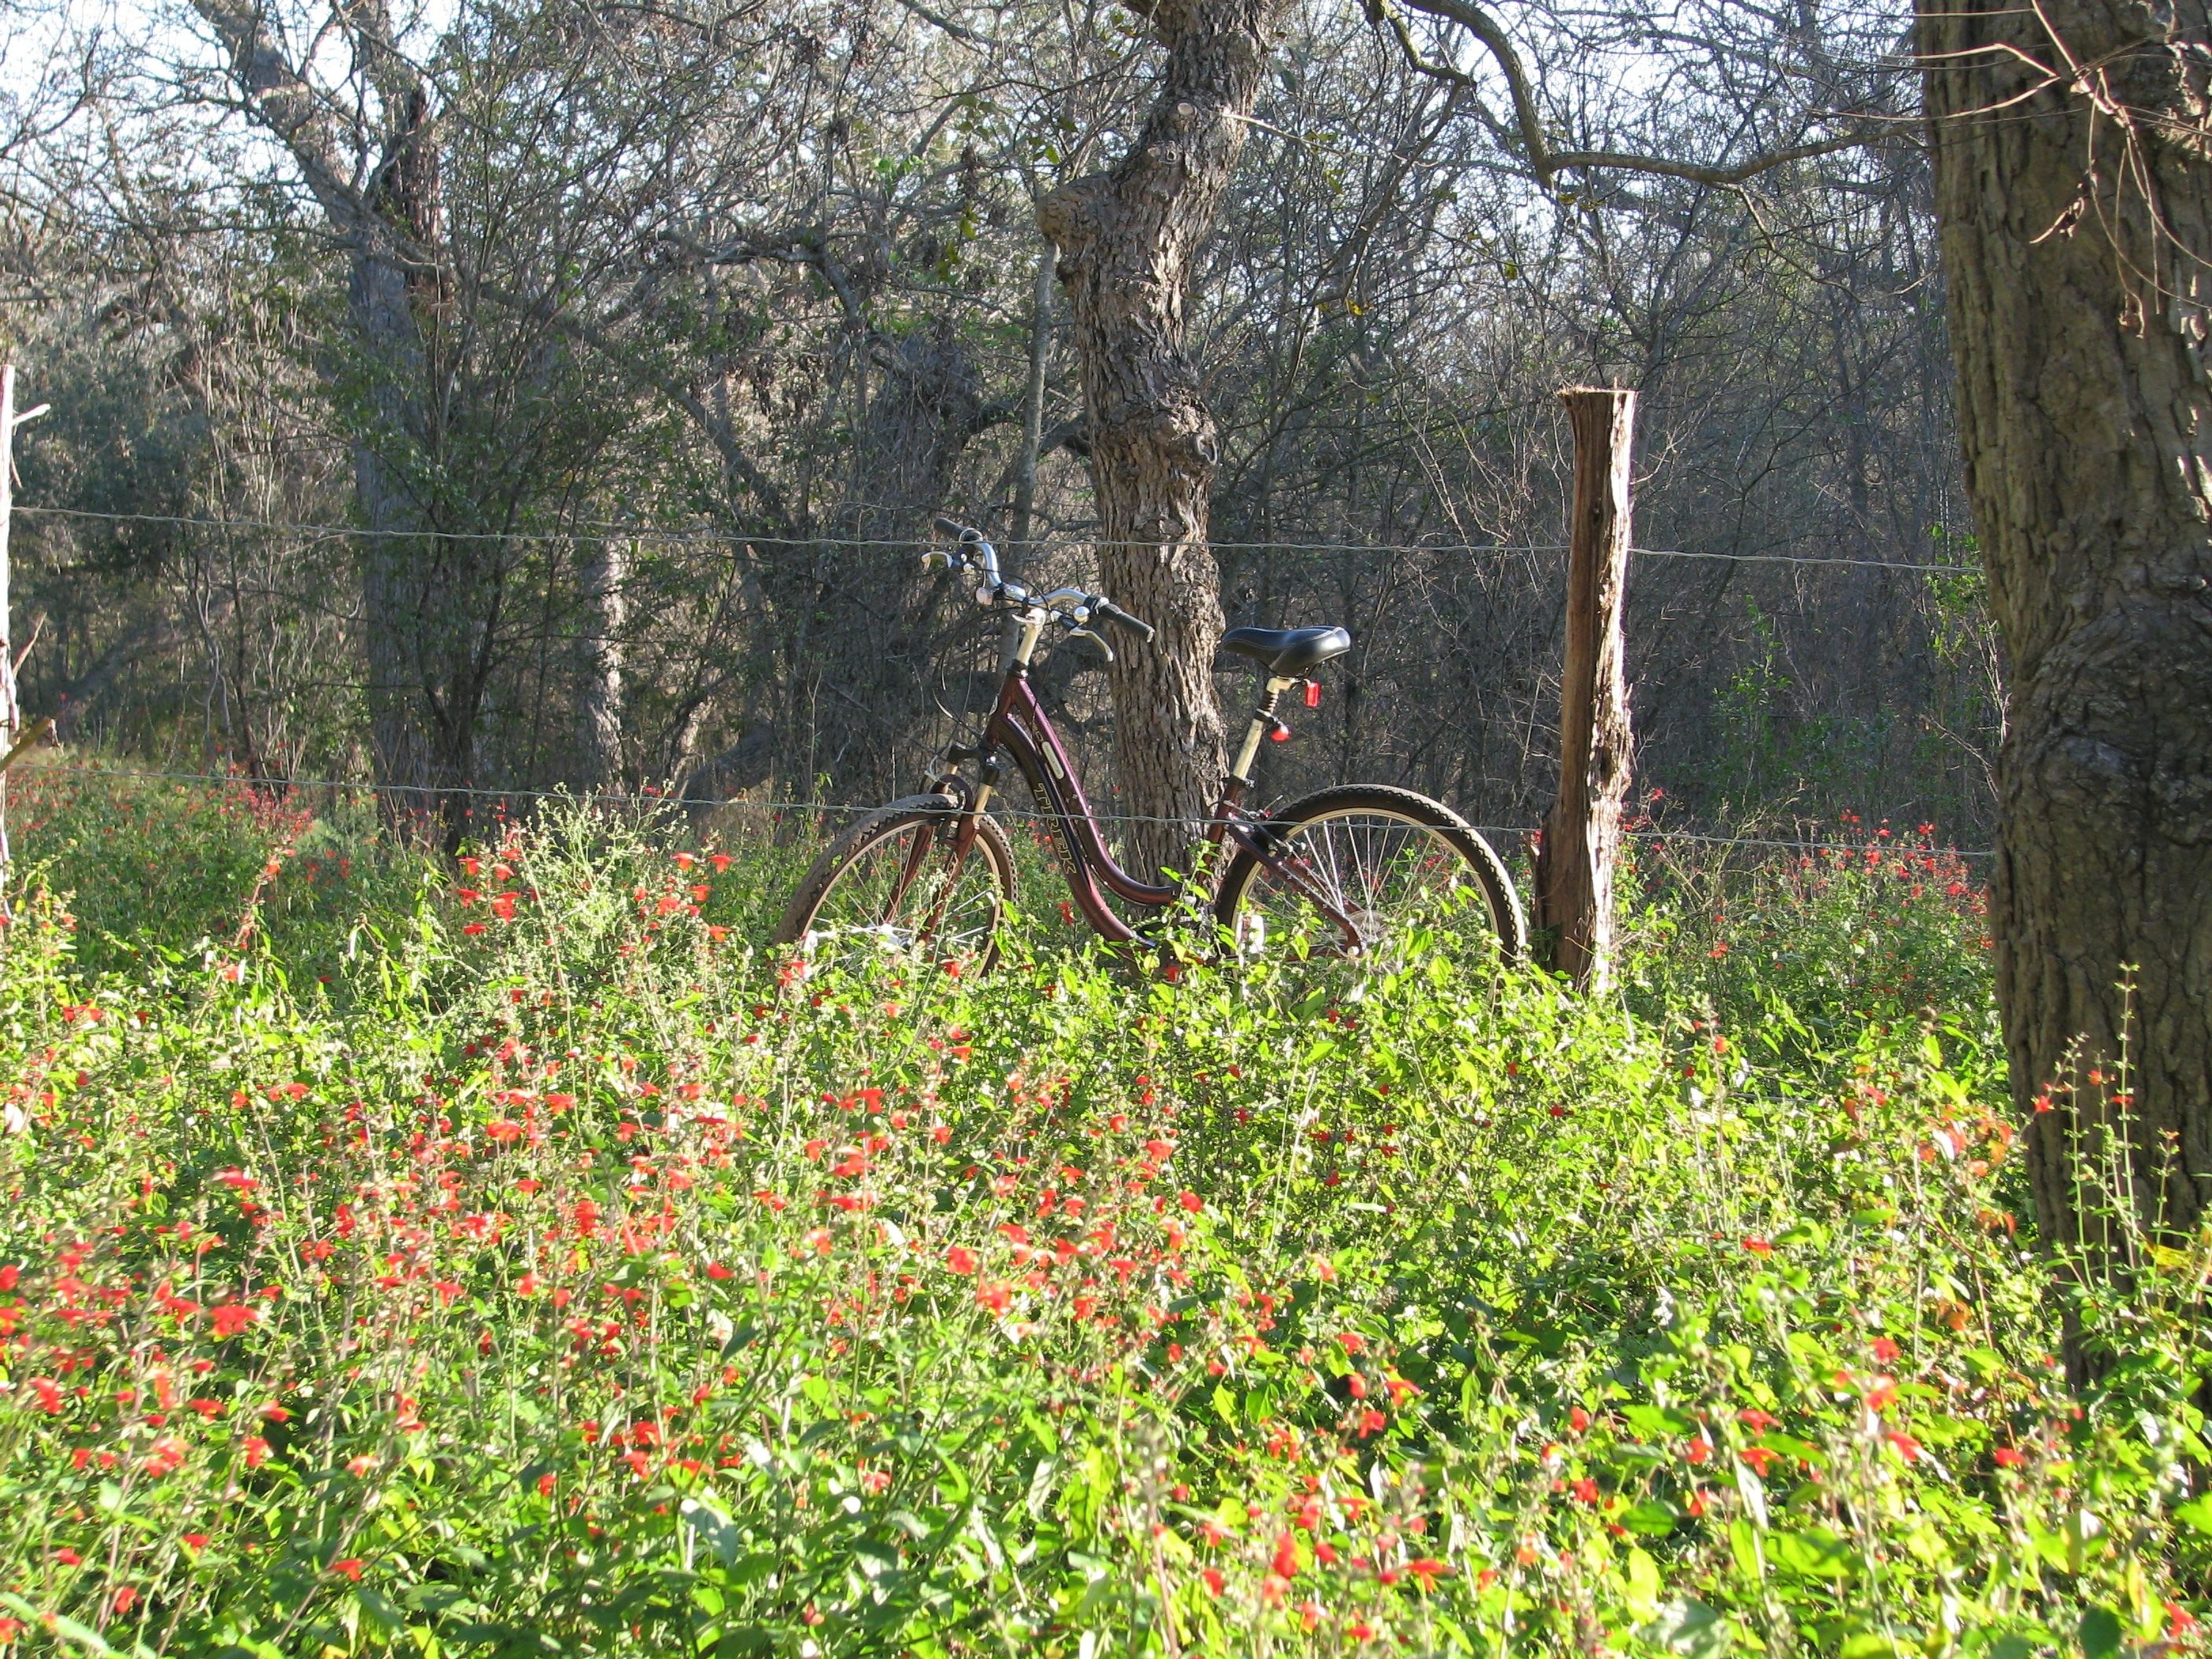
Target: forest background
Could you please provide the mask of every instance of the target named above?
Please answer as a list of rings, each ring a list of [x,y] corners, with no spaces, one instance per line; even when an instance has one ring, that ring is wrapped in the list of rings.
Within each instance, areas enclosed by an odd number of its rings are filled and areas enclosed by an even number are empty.
[[[573,3],[246,9],[21,10],[0,81],[0,339],[51,416],[20,441],[15,597],[26,710],[166,767],[521,792],[556,786],[866,801],[908,788],[994,664],[985,620],[914,557],[938,511],[984,525],[1024,571],[1097,580],[1086,420],[1037,201],[1122,153],[1152,91],[1155,55],[1139,19],[1108,5]],[[1741,182],[1621,172],[1547,191],[1494,118],[1496,66],[1427,18],[1311,3],[1290,9],[1189,303],[1189,349],[1219,431],[1212,527],[1228,622],[1346,623],[1358,641],[1341,682],[1270,773],[1277,787],[1354,772],[1437,793],[1485,824],[1533,823],[1553,778],[1567,436],[1553,392],[1577,382],[1633,386],[1643,398],[1629,641],[1642,772],[1671,822],[1741,830],[1868,811],[1987,845],[2002,687],[1960,480],[1929,189],[1901,8],[1529,8],[1509,18],[1556,143],[1717,162],[1777,154],[1844,108],[1873,142],[1798,157]],[[400,366],[363,335],[362,268],[343,215],[366,206],[438,253],[403,266],[422,344]],[[1047,685],[1099,774],[1112,748],[1105,677],[1073,648],[1054,657]],[[249,34],[298,79],[293,103],[236,50]]]

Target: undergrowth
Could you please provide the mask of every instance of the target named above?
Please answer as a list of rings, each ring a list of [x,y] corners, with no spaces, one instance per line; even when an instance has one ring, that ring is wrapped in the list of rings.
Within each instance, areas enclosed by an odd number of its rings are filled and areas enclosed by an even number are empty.
[[[497,833],[450,873],[302,810],[248,800],[125,812],[65,799],[27,840],[33,879],[1,947],[0,1647],[193,1654],[1542,1653],[1905,1655],[2197,1650],[2212,1505],[2196,1498],[2198,1253],[2152,1252],[2129,1297],[2075,1306],[2124,1360],[2094,1393],[2069,1395],[2057,1362],[2064,1283],[2028,1237],[1976,887],[1923,845],[1865,847],[1722,877],[1645,858],[1619,994],[1587,999],[1435,943],[1399,974],[1147,973],[1030,924],[1000,971],[978,981],[922,963],[823,978],[759,944],[803,851],[759,840],[673,853],[655,825],[564,811]]]

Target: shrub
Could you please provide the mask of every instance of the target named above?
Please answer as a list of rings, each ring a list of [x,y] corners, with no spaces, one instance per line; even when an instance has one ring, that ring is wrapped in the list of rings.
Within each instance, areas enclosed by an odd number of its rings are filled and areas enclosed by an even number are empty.
[[[0,1026],[12,1075],[0,1224],[0,1604],[18,1641],[185,1653],[1627,1652],[2027,1653],[2197,1641],[2185,1593],[2212,1565],[2182,1460],[2201,1457],[2191,1301],[2203,1257],[2143,1255],[2136,1299],[2084,1293],[2075,1308],[2131,1361],[2079,1397],[2055,1367],[2060,1299],[2021,1232],[1970,895],[1939,923],[1901,886],[1759,875],[1772,953],[1800,965],[1767,986],[1685,950],[1706,914],[1666,893],[1647,899],[1627,997],[1590,1000],[1431,944],[1407,970],[1278,980],[1195,965],[1171,981],[1097,953],[1026,947],[980,983],[918,963],[820,978],[749,938],[781,854],[671,854],[643,827],[574,814],[512,832],[349,931],[327,995],[303,995],[273,927],[156,985],[76,960],[59,899],[33,890],[0,957]],[[1867,976],[1864,931],[1914,937],[1929,980]],[[1781,1006],[1812,1036],[1765,1040]]]

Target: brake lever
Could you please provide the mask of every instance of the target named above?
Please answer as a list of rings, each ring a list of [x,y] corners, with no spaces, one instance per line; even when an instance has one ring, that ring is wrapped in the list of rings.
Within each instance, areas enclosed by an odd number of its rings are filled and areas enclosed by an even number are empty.
[[[925,550],[922,558],[922,567],[924,570],[942,569],[951,570],[957,568],[958,562],[954,555],[943,550],[932,549]]]
[[[1068,638],[1089,638],[1103,653],[1106,662],[1113,664],[1117,659],[1112,647],[1102,635],[1088,628],[1078,626],[1068,629]]]

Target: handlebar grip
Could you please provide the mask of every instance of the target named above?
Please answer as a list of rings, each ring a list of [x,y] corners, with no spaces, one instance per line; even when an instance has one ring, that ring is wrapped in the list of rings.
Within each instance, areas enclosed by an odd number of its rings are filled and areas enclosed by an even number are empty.
[[[1152,626],[1117,606],[1110,600],[1101,596],[1095,600],[1092,609],[1097,616],[1135,635],[1143,641],[1149,642],[1154,638],[1156,631]]]
[[[954,537],[963,544],[982,540],[981,532],[941,515],[933,515],[934,525],[940,532]]]

